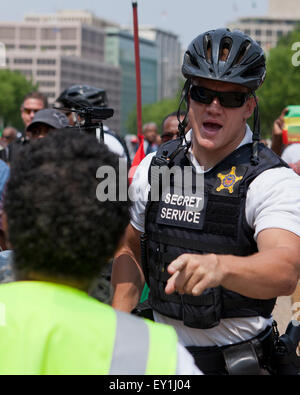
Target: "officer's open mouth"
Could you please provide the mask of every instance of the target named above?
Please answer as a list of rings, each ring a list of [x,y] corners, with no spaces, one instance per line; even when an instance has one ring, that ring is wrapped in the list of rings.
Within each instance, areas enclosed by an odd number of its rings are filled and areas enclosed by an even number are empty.
[[[204,129],[209,132],[218,132],[222,127],[223,126],[219,123],[215,122],[204,122],[203,125]]]

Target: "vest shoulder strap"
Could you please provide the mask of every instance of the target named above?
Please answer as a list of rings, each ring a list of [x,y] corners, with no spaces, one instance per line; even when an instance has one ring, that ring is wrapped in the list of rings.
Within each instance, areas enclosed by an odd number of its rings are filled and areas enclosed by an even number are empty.
[[[178,138],[178,139],[170,141],[161,145],[158,149],[155,156],[153,157],[149,168],[148,177],[149,184],[151,185],[151,175],[153,167],[154,166],[158,168],[165,166],[169,168],[179,163],[185,156],[186,152],[190,146],[190,144],[186,145],[182,145],[182,140]]]

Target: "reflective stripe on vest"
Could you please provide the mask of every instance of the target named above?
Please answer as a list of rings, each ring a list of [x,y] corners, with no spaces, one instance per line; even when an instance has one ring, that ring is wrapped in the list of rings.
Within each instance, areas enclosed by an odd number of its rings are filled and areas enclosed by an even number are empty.
[[[123,375],[127,374],[132,375],[177,374],[177,336],[173,328],[163,325],[157,324],[137,318],[131,315],[116,311],[117,318],[115,339],[114,348],[110,369],[110,375]]]

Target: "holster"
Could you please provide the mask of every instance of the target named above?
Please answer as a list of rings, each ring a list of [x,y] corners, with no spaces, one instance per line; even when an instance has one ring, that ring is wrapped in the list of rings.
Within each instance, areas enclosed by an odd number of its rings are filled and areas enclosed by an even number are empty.
[[[263,332],[256,337],[240,343],[221,347],[216,346],[210,347],[202,347],[192,346],[186,347],[193,356],[196,364],[205,374],[214,375],[257,375],[264,374],[267,367],[265,363],[266,359],[266,355],[270,355],[272,347],[272,327],[267,327]]]
[[[260,366],[256,350],[252,342],[248,342],[246,343],[223,349],[223,354],[226,366],[227,371],[229,375],[259,375],[260,371]]]

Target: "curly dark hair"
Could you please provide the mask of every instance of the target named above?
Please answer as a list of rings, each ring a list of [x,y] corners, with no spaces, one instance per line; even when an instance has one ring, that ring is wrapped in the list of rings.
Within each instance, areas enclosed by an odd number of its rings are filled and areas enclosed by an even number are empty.
[[[96,190],[100,181],[96,178],[97,169],[101,166],[111,166],[115,169],[118,180],[119,170],[118,157],[109,151],[104,144],[99,144],[95,137],[65,129],[53,132],[43,139],[32,142],[23,148],[11,167],[11,173],[5,197],[5,211],[7,215],[9,238],[14,250],[14,263],[17,272],[22,274],[32,272],[53,278],[59,277],[90,281],[98,274],[113,254],[129,220],[130,201],[97,201]]]

